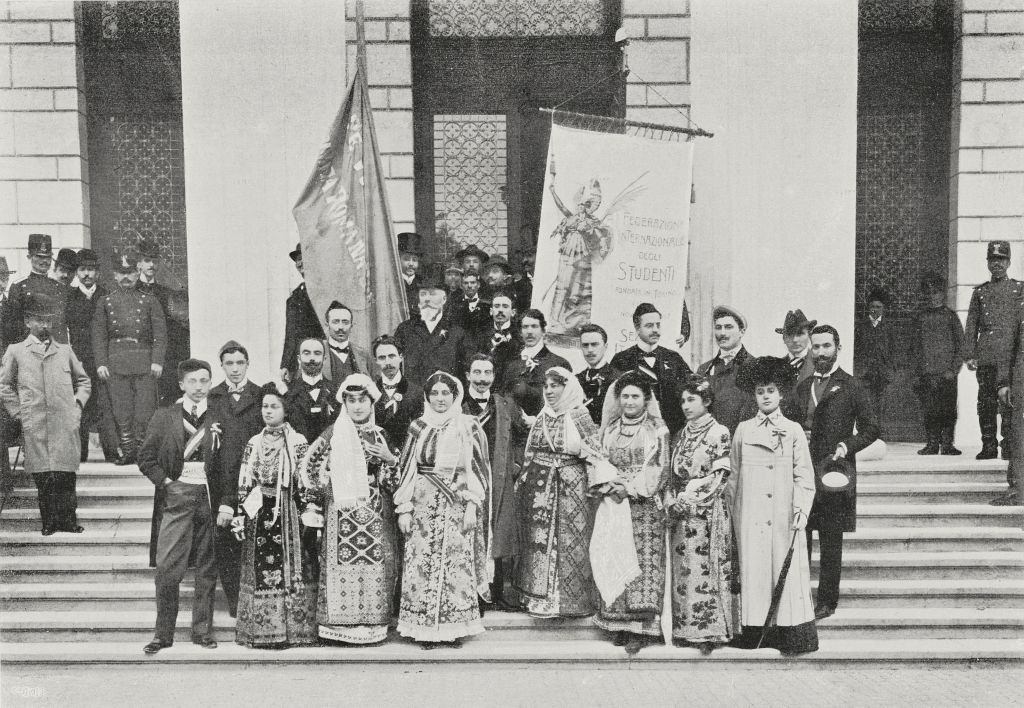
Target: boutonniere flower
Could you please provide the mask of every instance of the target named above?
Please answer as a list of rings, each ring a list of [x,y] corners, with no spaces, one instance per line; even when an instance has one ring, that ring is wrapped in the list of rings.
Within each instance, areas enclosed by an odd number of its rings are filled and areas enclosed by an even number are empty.
[[[829,391],[830,393],[834,393],[839,390],[840,390],[840,386],[838,385],[834,385]]]
[[[403,396],[400,392],[396,392],[392,397],[392,401],[399,402],[403,400]]]
[[[211,448],[216,451],[220,448],[221,436],[223,433],[220,423],[213,423],[210,427],[212,438]]]
[[[532,358],[528,357],[524,361],[526,367],[529,372],[531,372],[538,366],[538,362]]]
[[[446,339],[448,333],[447,329],[440,329],[439,332],[439,336],[441,341],[444,342]]]

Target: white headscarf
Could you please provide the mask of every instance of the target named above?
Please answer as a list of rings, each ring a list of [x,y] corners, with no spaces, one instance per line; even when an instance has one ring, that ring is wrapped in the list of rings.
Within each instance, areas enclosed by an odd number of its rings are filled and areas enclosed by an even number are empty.
[[[424,392],[424,411],[421,418],[429,427],[441,429],[438,438],[434,467],[437,472],[469,468],[472,460],[473,433],[471,424],[474,417],[462,413],[462,404],[464,396],[464,390],[460,381],[446,372],[439,371],[428,377],[428,381],[439,374],[451,387],[454,393],[454,402],[444,413],[437,413],[429,403],[430,389],[425,387]],[[421,434],[419,441],[420,449],[427,436]],[[418,460],[420,450],[418,449],[412,459]]]
[[[331,441],[330,478],[335,506],[345,509],[351,508],[361,501],[365,502],[369,497],[368,470],[366,456],[355,424],[349,415],[344,397],[345,392],[367,392],[373,404],[382,396],[374,381],[364,374],[356,373],[347,377],[341,384],[336,397],[341,405],[341,410],[333,426]],[[374,412],[371,406],[370,421],[374,421]]]

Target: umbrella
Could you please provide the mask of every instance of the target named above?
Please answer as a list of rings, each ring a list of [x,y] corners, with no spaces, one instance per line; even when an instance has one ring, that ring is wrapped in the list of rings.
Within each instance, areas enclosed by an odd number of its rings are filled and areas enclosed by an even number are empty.
[[[769,627],[775,620],[778,610],[787,575],[790,567],[795,547],[795,544],[799,530],[795,530],[786,556],[780,571],[779,577],[773,591],[769,608],[768,613],[764,622],[761,636],[756,648],[760,648],[763,643]]]

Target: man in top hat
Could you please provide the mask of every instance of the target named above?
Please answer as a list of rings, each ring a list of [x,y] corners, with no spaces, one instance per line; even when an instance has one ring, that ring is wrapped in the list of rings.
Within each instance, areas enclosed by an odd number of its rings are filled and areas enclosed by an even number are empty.
[[[78,265],[78,257],[75,251],[69,248],[63,248],[58,251],[58,254],[53,266],[52,275],[53,279],[66,286],[70,285],[76,273]]]
[[[405,377],[415,384],[422,386],[430,375],[439,369],[459,378],[464,376],[469,357],[473,354],[470,340],[462,328],[457,325],[444,310],[447,297],[442,275],[437,268],[431,268],[418,282],[418,312],[397,327],[394,336],[405,355]]]
[[[53,319],[50,330],[51,336],[60,343],[69,343],[66,321],[66,307],[69,291],[66,286],[49,277],[53,256],[51,236],[44,234],[30,234],[28,241],[28,258],[32,267],[28,277],[11,285],[3,315],[3,342],[9,344],[23,341],[29,332],[25,324],[25,313],[44,311],[52,314]]]
[[[304,280],[292,291],[286,301],[285,332],[280,368],[281,379],[287,384],[291,381],[298,365],[298,348],[300,341],[309,337],[322,338],[324,333],[322,324],[309,297]],[[301,244],[296,244],[295,249],[288,254],[302,278],[304,276]]]
[[[455,258],[462,264],[463,275],[470,273],[474,273],[482,277],[484,265],[490,258],[488,254],[481,249],[475,244],[471,244],[456,253]]]
[[[787,351],[786,359],[788,363],[797,373],[792,390],[783,392],[783,413],[786,414],[790,405],[792,405],[796,386],[814,373],[814,364],[810,352],[810,331],[816,326],[817,321],[807,319],[801,309],[788,311],[785,317],[783,327],[774,329],[776,333],[781,335]]]
[[[987,247],[987,265],[992,279],[976,287],[972,294],[966,322],[964,351],[968,368],[976,372],[978,383],[977,410],[981,432],[982,448],[976,459],[992,459],[998,456],[997,416],[1000,412],[998,402],[998,372],[1001,367],[1008,371],[1012,363],[1014,342],[1013,335],[1019,315],[1018,311],[1024,296],[1024,283],[1007,276],[1011,253],[1009,243],[1005,241],[991,241]],[[1002,420],[1003,455],[1008,458],[1011,445],[1011,416],[1003,415]]]
[[[167,329],[162,307],[156,297],[135,287],[138,277],[137,263],[123,254],[114,258],[114,277],[118,287],[97,300],[92,323],[92,341],[97,375],[108,386],[122,454],[115,464],[124,465],[135,463],[137,451],[157,406],[157,383],[163,371],[167,341]]]
[[[353,324],[353,314],[350,308],[337,301],[332,301],[325,312],[327,355],[324,362],[324,376],[339,386],[350,374],[359,373],[370,375],[371,371],[368,351],[351,341],[349,337]]]
[[[797,409],[803,413],[802,423],[809,436],[809,447],[815,471],[817,491],[806,527],[808,552],[810,552],[813,531],[818,530],[820,555],[818,588],[815,606],[815,618],[822,619],[834,613],[838,602],[842,563],[843,533],[856,531],[856,454],[878,439],[879,428],[869,393],[859,381],[839,367],[837,359],[841,348],[839,333],[831,325],[818,325],[811,330],[811,353],[815,367],[815,373],[797,386]],[[852,483],[841,491],[829,491],[822,481],[827,460],[845,458],[852,471]]]
[[[76,253],[78,265],[76,269],[77,286],[71,289],[68,301],[67,310],[70,343],[92,382],[92,393],[83,411],[80,429],[81,445],[81,461],[87,461],[90,429],[95,426],[98,432],[105,459],[111,463],[118,458],[118,437],[106,383],[98,378],[92,340],[92,324],[97,304],[109,292],[98,281],[99,264],[97,254],[92,249],[82,249]]]
[[[140,291],[153,295],[159,301],[164,315],[167,331],[167,344],[163,372],[158,381],[158,393],[160,403],[166,405],[181,397],[176,372],[177,363],[189,357],[190,349],[190,334],[188,326],[187,306],[182,313],[174,308],[174,302],[177,298],[177,291],[157,282],[156,278],[161,257],[159,244],[152,238],[140,238],[137,248],[138,259],[137,266],[139,277],[135,287]]]
[[[418,294],[420,285],[419,273],[421,268],[424,251],[422,241],[422,236],[414,232],[402,232],[397,235],[398,247],[401,270],[401,275],[406,291],[407,302],[410,315],[414,315],[417,311],[419,300]]]
[[[719,349],[715,357],[699,366],[697,373],[710,379],[714,395],[713,413],[716,420],[727,427],[732,435],[740,422],[756,414],[756,406],[752,398],[736,386],[736,378],[739,368],[752,358],[741,342],[747,328],[747,321],[736,309],[726,305],[718,305],[713,308],[714,337]]]
[[[653,390],[661,408],[662,416],[672,436],[682,427],[685,421],[681,406],[681,386],[693,372],[679,354],[660,345],[662,315],[653,304],[644,302],[635,308],[632,318],[637,337],[636,345],[617,353],[610,362],[615,378],[629,371],[639,371],[651,380]]]
[[[88,376],[69,345],[55,341],[50,328],[55,316],[35,301],[25,315],[29,334],[23,341],[9,345],[0,364],[0,400],[10,416],[21,423],[24,438],[25,470],[32,474],[37,488],[43,536],[50,535],[57,531],[80,533],[83,529],[77,522],[75,488],[79,459],[79,425],[82,408],[90,396],[91,384]]]

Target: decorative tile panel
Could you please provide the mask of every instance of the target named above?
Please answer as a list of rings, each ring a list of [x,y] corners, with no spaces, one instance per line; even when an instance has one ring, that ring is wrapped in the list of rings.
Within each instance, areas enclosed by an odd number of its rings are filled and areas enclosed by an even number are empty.
[[[429,0],[429,30],[431,36],[449,38],[472,37],[540,37],[567,36],[599,36],[607,31],[608,15],[604,0]]]
[[[475,244],[490,254],[507,255],[507,209],[505,195],[507,176],[507,128],[505,115],[434,115],[434,173],[436,225],[433,246],[435,261],[446,259],[464,246]]]

